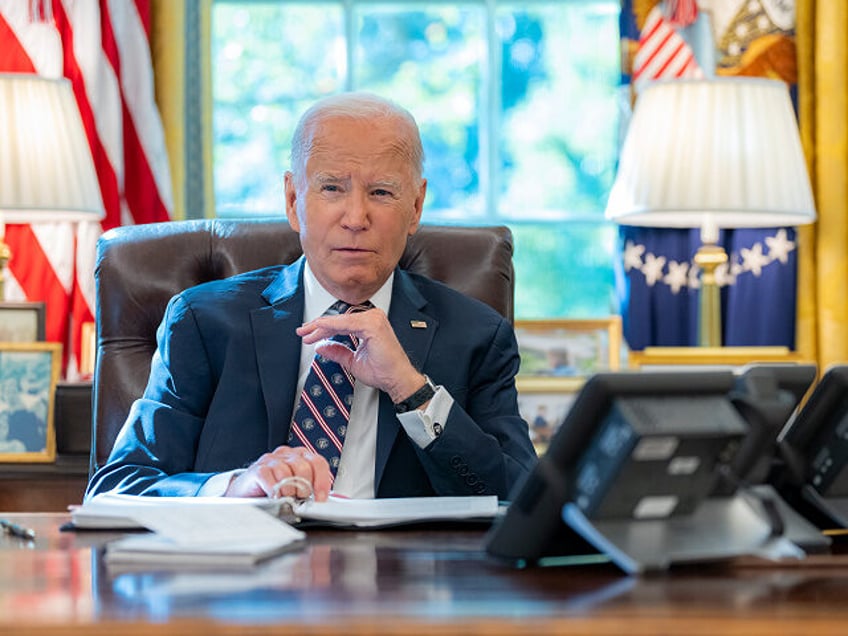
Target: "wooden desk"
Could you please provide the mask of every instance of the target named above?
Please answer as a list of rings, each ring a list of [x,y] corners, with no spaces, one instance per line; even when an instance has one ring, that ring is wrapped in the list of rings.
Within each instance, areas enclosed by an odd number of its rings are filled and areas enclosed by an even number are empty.
[[[482,531],[473,529],[377,531],[310,531],[307,547],[243,571],[112,572],[101,563],[102,547],[113,533],[58,531],[68,516],[50,513],[5,515],[34,528],[39,534],[34,546],[0,535],[0,634],[116,634],[123,636],[158,634],[246,635],[251,634],[476,634],[626,634],[630,636],[665,634],[708,635],[845,634],[848,627],[848,564],[841,555],[802,566],[689,567],[642,579],[629,578],[607,565],[513,571],[489,560],[482,550]]]
[[[5,464],[0,467],[0,510],[13,511],[58,512],[67,511],[69,505],[81,503],[86,488],[88,477],[88,457],[77,455],[59,455],[54,463],[46,464]]]

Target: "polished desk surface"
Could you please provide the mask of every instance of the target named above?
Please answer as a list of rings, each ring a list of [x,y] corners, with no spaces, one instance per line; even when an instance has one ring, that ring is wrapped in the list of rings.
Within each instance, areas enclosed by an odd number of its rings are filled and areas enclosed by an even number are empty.
[[[113,571],[102,561],[103,545],[118,535],[102,531],[62,532],[59,527],[69,519],[66,514],[32,513],[2,515],[37,530],[34,544],[0,534],[0,634],[241,634],[518,634],[680,634],[848,634],[848,555],[819,555],[799,564],[776,565],[750,560],[732,565],[693,565],[650,576],[628,577],[609,564],[515,570],[488,559],[483,550],[483,530],[474,527],[420,528],[387,531],[309,530],[306,546],[244,570]]]

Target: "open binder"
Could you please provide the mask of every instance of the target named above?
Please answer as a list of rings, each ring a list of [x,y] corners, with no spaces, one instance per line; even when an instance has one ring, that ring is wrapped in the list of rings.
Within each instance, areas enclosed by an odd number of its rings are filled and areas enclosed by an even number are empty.
[[[338,527],[374,528],[404,524],[445,521],[484,521],[489,524],[499,512],[499,504],[496,496],[387,498],[381,499],[350,499],[332,496],[325,502],[288,497],[270,498],[172,497],[155,497],[104,493],[71,510],[72,528],[77,529],[133,529],[145,527],[138,519],[146,508],[169,509],[173,515],[190,516],[193,509],[204,506],[217,508],[226,511],[236,506],[251,506],[296,527],[327,525]]]
[[[301,546],[307,535],[295,526],[330,525],[335,527],[370,528],[444,520],[484,520],[489,524],[500,508],[495,496],[463,497],[435,497],[359,500],[331,497],[325,503],[291,498],[155,497],[104,493],[73,509],[71,513],[73,529],[116,530],[145,529],[153,533],[131,534],[110,543],[106,546],[105,562],[115,566],[146,566],[157,567],[188,565],[199,567],[248,566],[267,558]]]

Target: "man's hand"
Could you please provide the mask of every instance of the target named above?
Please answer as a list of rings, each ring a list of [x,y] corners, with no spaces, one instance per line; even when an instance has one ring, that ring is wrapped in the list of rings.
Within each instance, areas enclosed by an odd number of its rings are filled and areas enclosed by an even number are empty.
[[[233,478],[223,496],[233,497],[261,497],[292,496],[305,498],[314,493],[315,501],[326,501],[333,481],[327,460],[323,457],[310,452],[302,447],[279,446],[274,450],[261,456],[247,470]],[[275,487],[281,480],[295,476],[300,477],[312,485],[312,494],[296,484],[286,486],[275,492]]]
[[[424,375],[414,368],[398,340],[384,311],[376,307],[368,310],[332,316],[323,316],[304,324],[296,330],[306,344],[320,343],[315,347],[318,353],[339,363],[353,375],[357,380],[387,393],[395,403],[407,398],[425,383]],[[344,345],[330,340],[335,334],[351,334],[358,339],[357,350],[353,351]]]

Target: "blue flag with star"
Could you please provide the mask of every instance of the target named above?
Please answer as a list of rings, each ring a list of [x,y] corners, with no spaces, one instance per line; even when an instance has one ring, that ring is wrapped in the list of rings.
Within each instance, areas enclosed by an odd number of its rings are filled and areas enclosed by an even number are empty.
[[[640,350],[647,346],[693,346],[698,344],[698,298],[700,290],[700,271],[692,259],[701,243],[699,231],[630,227],[622,227],[620,234],[622,257],[618,273],[618,287],[625,339],[631,349]],[[721,292],[723,345],[728,346],[786,346],[793,350],[795,341],[795,303],[797,247],[795,230],[789,228],[724,230],[720,234],[720,242],[728,253],[728,262],[717,270],[716,276]]]

